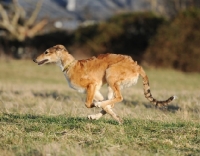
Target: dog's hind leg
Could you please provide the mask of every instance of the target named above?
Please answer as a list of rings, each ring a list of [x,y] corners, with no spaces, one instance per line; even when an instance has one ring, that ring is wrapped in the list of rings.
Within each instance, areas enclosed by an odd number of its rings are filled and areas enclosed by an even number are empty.
[[[93,104],[97,107],[101,107],[104,110],[109,114],[116,120],[120,123],[122,123],[122,122],[121,118],[114,113],[112,109],[113,106],[114,108],[114,104],[118,102],[120,102],[124,99],[123,98],[120,91],[120,82],[117,81],[113,83],[113,81],[107,81],[110,82],[109,85],[110,88],[108,89],[110,90],[108,94],[108,98],[110,99],[100,102],[96,102]]]
[[[123,122],[123,120],[117,115],[116,114],[112,109],[111,105],[107,105],[104,109],[105,109],[106,113],[110,114],[116,121],[118,121],[119,124],[122,124]]]
[[[108,100],[111,100],[113,98],[114,94],[112,89],[109,85],[108,88]]]
[[[112,94],[112,96],[108,95],[109,99],[101,102],[96,102],[93,104],[97,107],[100,107],[104,109],[107,105],[112,105],[110,106],[114,107],[114,104],[122,101],[123,99],[122,94],[121,96],[120,86],[120,82],[116,82],[112,83],[109,83],[110,90],[114,91],[109,93]]]

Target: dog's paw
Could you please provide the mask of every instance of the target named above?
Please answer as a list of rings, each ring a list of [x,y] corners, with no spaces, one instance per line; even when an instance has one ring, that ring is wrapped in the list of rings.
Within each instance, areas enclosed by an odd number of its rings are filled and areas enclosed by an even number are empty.
[[[88,115],[87,118],[91,120],[97,120],[96,115]]]
[[[101,102],[94,102],[94,106],[100,108],[101,106]]]
[[[118,120],[117,120],[120,126],[121,125],[123,124],[123,119],[118,116],[117,115]]]

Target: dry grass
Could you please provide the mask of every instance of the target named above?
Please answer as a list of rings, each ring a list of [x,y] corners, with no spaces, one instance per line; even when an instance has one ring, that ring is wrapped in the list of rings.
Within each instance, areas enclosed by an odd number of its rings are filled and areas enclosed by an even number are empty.
[[[0,60],[0,122],[0,137],[1,144],[0,152],[3,155],[74,155],[164,155],[198,155],[200,147],[199,145],[200,141],[199,134],[200,122],[200,74],[191,73],[187,74],[171,70],[151,69],[146,70],[149,76],[151,89],[152,93],[155,98],[163,100],[174,94],[179,98],[169,106],[167,110],[158,110],[151,106],[148,101],[144,98],[141,79],[136,86],[123,90],[124,101],[116,105],[115,110],[125,121],[124,125],[120,126],[109,116],[107,115],[98,121],[89,121],[85,118],[88,114],[92,114],[98,112],[99,108],[87,109],[84,105],[85,95],[76,92],[69,88],[59,68],[54,65],[49,65],[40,67],[30,61],[8,61]],[[106,96],[106,89],[104,86],[102,92]]]

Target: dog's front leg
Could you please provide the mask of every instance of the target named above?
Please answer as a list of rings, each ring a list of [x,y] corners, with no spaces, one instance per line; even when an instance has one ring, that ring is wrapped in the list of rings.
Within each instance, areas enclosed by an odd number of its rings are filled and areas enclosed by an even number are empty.
[[[90,108],[95,107],[93,103],[93,100],[94,98],[96,85],[94,84],[89,84],[87,88],[87,94],[85,106],[88,108]]]
[[[88,115],[88,119],[94,120],[98,120],[99,119],[104,115],[106,114],[106,111],[102,109],[99,113],[90,115]],[[103,101],[104,98],[102,94],[97,90],[95,91],[94,100],[97,101]]]

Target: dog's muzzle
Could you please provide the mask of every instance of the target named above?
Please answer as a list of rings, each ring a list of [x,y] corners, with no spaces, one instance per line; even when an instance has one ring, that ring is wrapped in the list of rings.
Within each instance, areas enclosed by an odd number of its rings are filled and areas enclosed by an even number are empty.
[[[37,63],[36,59],[33,59],[33,62]]]
[[[32,60],[36,63],[38,63],[38,65],[41,65],[48,61],[48,59],[43,60],[39,62],[35,59]]]

